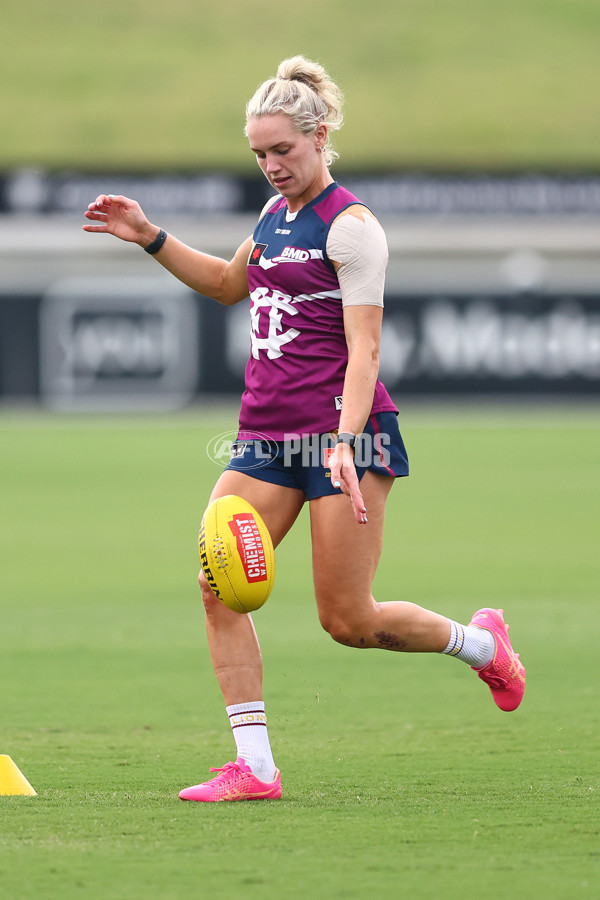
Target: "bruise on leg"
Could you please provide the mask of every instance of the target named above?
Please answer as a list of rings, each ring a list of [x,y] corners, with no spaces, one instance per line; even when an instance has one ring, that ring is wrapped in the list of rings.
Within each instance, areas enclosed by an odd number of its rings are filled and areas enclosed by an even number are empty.
[[[374,636],[377,640],[378,645],[383,649],[392,650],[402,650],[407,647],[407,642],[400,639],[396,635],[383,631],[374,633]]]

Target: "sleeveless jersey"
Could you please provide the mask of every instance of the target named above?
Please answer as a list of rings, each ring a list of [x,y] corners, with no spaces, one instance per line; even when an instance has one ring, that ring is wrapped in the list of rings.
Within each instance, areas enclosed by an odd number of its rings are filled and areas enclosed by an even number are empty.
[[[278,442],[291,435],[321,434],[338,428],[344,378],[348,357],[342,314],[342,296],[336,273],[326,254],[326,243],[331,224],[342,210],[361,201],[334,181],[316,198],[300,210],[293,221],[287,221],[287,201],[283,197],[273,203],[256,227],[248,263],[251,328],[251,352],[247,366],[240,415],[240,439],[250,439],[255,431]],[[382,383],[378,379],[371,412],[398,411]]]

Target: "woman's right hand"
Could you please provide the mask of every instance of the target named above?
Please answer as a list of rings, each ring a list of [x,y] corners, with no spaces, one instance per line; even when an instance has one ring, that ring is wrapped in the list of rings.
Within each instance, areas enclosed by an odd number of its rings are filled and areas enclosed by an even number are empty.
[[[160,229],[150,223],[137,202],[121,195],[111,195],[101,194],[90,204],[84,214],[86,218],[99,224],[83,224],[83,230],[89,232],[113,234],[122,240],[136,243],[143,247],[148,246],[157,236]]]

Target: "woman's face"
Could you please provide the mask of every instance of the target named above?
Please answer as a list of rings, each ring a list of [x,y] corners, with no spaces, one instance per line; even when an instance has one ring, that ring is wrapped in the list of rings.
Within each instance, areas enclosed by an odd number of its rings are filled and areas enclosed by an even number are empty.
[[[327,136],[327,127],[321,124],[313,134],[305,135],[295,129],[287,115],[281,114],[250,118],[247,123],[247,132],[251,149],[255,153],[259,166],[274,189],[286,198],[291,211],[296,211],[316,197],[332,179],[325,163],[322,150]]]

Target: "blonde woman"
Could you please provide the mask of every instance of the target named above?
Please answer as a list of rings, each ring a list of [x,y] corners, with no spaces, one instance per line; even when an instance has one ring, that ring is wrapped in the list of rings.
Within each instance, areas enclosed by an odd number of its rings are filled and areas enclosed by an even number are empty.
[[[320,623],[333,639],[351,648],[448,654],[468,663],[489,686],[495,703],[504,711],[514,710],[522,700],[526,672],[511,646],[501,610],[481,609],[466,626],[401,599],[374,600],[372,585],[382,546],[385,504],[396,477],[408,475],[408,459],[397,423],[397,409],[377,374],[387,252],[384,231],[372,212],[333,179],[329,168],[336,157],[330,137],[342,124],[342,94],[322,66],[299,56],[281,62],[276,77],[263,82],[246,107],[246,132],[251,151],[276,194],[262,212],[255,230],[228,262],[192,249],[149,222],[137,203],[123,196],[101,195],[87,208],[85,231],[107,233],[138,244],[178,279],[200,293],[228,306],[249,300],[251,326],[246,385],[241,404],[238,436],[229,465],[217,482],[210,499],[234,493],[248,500],[264,518],[276,546],[292,527],[304,503],[309,502],[315,596]],[[211,656],[236,743],[236,761],[223,765],[212,779],[181,791],[181,799],[205,802],[280,798],[281,776],[272,755],[263,698],[261,653],[251,616],[234,613],[218,601],[201,574],[200,579]]]

